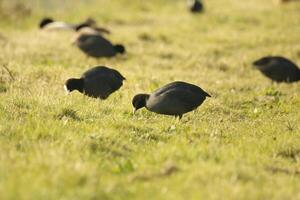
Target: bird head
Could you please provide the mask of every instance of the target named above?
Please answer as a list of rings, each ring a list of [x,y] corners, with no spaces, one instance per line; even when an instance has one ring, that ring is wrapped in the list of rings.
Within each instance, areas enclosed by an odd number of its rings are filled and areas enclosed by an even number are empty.
[[[42,28],[46,26],[48,24],[53,22],[55,21],[51,18],[45,17],[47,18],[43,18],[40,22],[39,27]]]
[[[137,94],[137,96],[136,94],[132,100],[132,104],[134,108],[134,113],[138,110],[146,106],[146,101],[148,100],[149,96],[149,94]]]
[[[121,44],[116,44],[114,47],[115,51],[121,54],[124,54],[126,52],[125,47]]]
[[[69,93],[73,91],[74,90],[78,90],[79,92],[83,92],[84,84],[84,82],[82,78],[79,79],[73,78],[69,79],[68,79],[65,84],[64,86],[65,90]]]

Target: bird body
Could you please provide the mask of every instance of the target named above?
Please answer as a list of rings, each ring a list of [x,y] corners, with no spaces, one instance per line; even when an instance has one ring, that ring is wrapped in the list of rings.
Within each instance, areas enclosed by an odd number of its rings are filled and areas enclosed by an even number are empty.
[[[253,61],[253,65],[267,77],[271,79],[276,82],[284,82],[289,83],[293,82],[298,81],[300,80],[300,70],[295,63],[294,63],[286,58],[279,56],[268,56],[260,59],[254,62]]]
[[[116,70],[105,67],[101,66],[103,67],[96,67],[89,70],[82,75],[82,77],[84,80],[84,86],[85,84],[84,93],[87,95],[95,98],[100,97],[101,99],[105,99],[112,93],[120,88],[123,84],[122,81],[126,79]]]
[[[108,98],[109,95],[116,91],[123,85],[123,81],[126,80],[118,71],[104,66],[97,66],[87,71],[82,75],[80,79],[71,79],[67,80],[66,85],[65,83],[67,89],[71,92],[73,90],[77,90],[82,93],[90,97],[104,99]],[[75,89],[74,87],[75,84]]]
[[[203,103],[206,98],[211,96],[199,87],[195,85],[180,81],[176,81],[166,85],[158,89],[149,95],[145,94],[136,95],[133,100],[133,105],[136,110],[142,107],[146,107],[150,111],[160,114],[177,116],[181,118],[183,114],[191,111],[195,109]]]

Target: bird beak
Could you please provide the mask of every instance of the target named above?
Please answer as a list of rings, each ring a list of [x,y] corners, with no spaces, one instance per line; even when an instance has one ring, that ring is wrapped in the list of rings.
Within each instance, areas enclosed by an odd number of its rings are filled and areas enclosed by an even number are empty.
[[[134,116],[137,110],[136,108],[133,108],[133,114]]]
[[[66,93],[66,95],[69,95],[70,93],[70,91],[68,90],[66,85],[64,85],[64,89]]]

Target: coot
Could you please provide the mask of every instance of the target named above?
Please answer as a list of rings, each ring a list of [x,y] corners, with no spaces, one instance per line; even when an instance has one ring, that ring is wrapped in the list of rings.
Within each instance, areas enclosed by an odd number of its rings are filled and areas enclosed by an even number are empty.
[[[72,92],[73,90],[77,90],[82,93],[88,96],[96,98],[105,99],[111,94],[116,91],[123,85],[123,81],[126,80],[117,70],[113,69],[103,66],[98,66],[92,68],[84,73],[81,77],[82,78],[72,78],[67,80],[64,87],[68,92]]]
[[[289,83],[293,82],[298,81],[300,80],[300,70],[295,63],[294,63],[286,58],[279,56],[268,56],[260,59],[254,62],[253,61],[253,65],[267,77],[276,82],[284,82]]]
[[[202,104],[207,97],[211,97],[210,95],[199,87],[195,85],[185,82],[177,81],[168,84],[158,89],[151,94],[138,94],[133,98],[132,103],[135,111],[141,108],[146,107],[148,110],[159,114],[170,115],[177,117],[181,120],[182,115],[195,109]]]
[[[96,58],[105,57],[112,57],[118,55],[116,54],[121,54],[125,53],[125,48],[123,45],[119,44],[114,45],[108,40],[99,34],[93,33],[89,33],[83,32],[85,33],[80,33],[75,40],[75,43],[79,49],[85,53],[88,56]]]

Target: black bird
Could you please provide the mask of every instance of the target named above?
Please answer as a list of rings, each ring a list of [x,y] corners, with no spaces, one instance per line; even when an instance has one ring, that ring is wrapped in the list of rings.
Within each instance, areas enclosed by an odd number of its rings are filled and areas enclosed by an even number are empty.
[[[199,0],[188,0],[188,6],[189,10],[193,13],[198,13],[203,11],[204,9],[204,7],[201,1]]]
[[[158,89],[151,94],[138,94],[133,97],[132,103],[134,108],[134,112],[141,108],[146,107],[148,110],[159,114],[170,115],[177,117],[181,120],[182,115],[195,109],[203,103],[206,97],[212,97],[199,87],[195,85],[184,82],[177,81],[168,84]]]
[[[68,79],[65,84],[65,88],[67,92],[72,92],[73,90],[77,90],[82,93],[90,97],[105,99],[109,97],[109,95],[116,91],[123,85],[123,81],[126,80],[118,71],[104,66],[98,66],[90,69],[83,74],[80,79],[74,78]]]
[[[295,63],[294,63],[286,58],[279,56],[268,56],[260,59],[254,62],[253,61],[253,65],[267,77],[271,79],[276,82],[284,82],[288,83],[295,82],[300,80],[300,70]]]
[[[123,45],[119,44],[113,45],[110,41],[106,39],[102,36],[96,33],[82,32],[83,33],[79,33],[79,34],[75,40],[75,43],[79,49],[85,53],[88,56],[96,58],[105,57],[112,57],[118,55],[116,54],[121,54],[125,53],[125,48]]]

